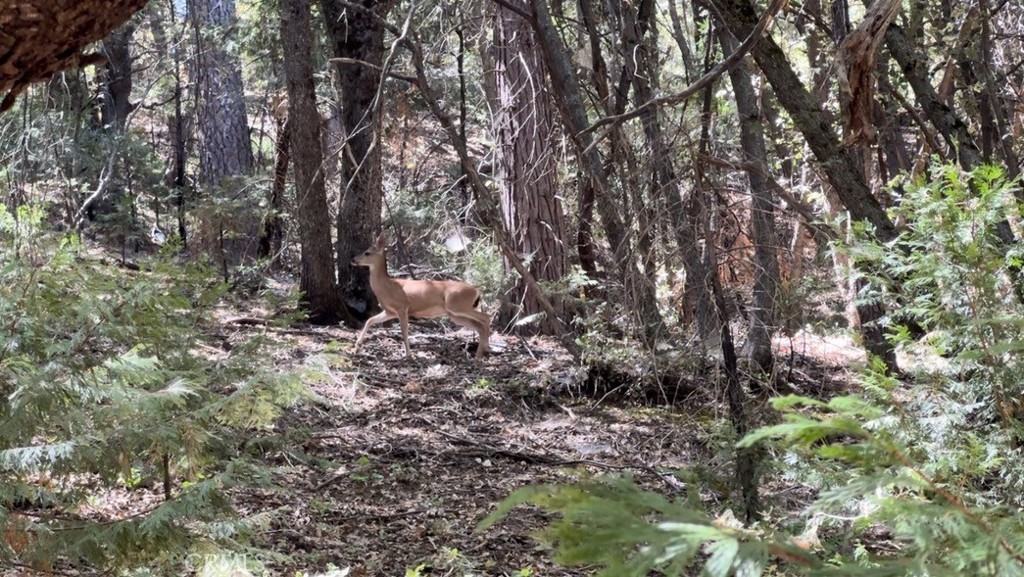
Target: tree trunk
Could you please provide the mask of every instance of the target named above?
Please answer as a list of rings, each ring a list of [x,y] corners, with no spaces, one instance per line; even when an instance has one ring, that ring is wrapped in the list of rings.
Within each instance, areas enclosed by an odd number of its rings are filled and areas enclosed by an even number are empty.
[[[174,203],[176,210],[178,240],[183,251],[187,244],[187,233],[185,209],[187,192],[185,174],[185,168],[187,159],[186,144],[188,130],[183,111],[183,87],[181,65],[181,41],[183,33],[177,25],[175,6],[175,0],[165,0],[170,28],[177,31],[175,37],[169,37],[162,13],[155,10],[150,12],[150,22],[156,48],[160,54],[173,56],[173,88],[172,99],[174,112],[166,116],[168,136],[172,149],[171,157],[165,170],[164,183],[167,188],[174,191]]]
[[[3,30],[0,34],[0,95],[4,96],[0,104],[0,114],[13,106],[17,98],[31,83],[45,81],[58,71],[69,68],[100,63],[104,59],[96,53],[84,54],[85,47],[105,37],[109,32],[122,24],[146,4],[146,0],[78,0],[74,2],[56,2],[52,0],[20,0],[16,3],[4,2]]]
[[[874,226],[878,237],[886,241],[896,238],[896,229],[879,202],[872,196],[870,188],[865,181],[857,158],[840,147],[837,135],[825,118],[821,108],[805,87],[790,65],[785,54],[771,35],[766,35],[752,48],[752,55],[772,86],[780,103],[785,108],[804,137],[845,207],[854,221],[866,221]],[[746,38],[759,20],[749,0],[713,0],[735,38]]]
[[[245,104],[241,66],[237,56],[224,48],[231,43],[235,24],[235,0],[189,0],[190,15],[196,30],[198,45],[196,79],[198,94],[197,113],[201,138],[200,145],[200,182],[205,185],[218,186],[224,178],[247,175],[252,171],[254,163]]]
[[[346,146],[341,151],[341,190],[337,220],[337,265],[339,286],[347,301],[368,314],[376,302],[370,289],[368,268],[351,266],[352,257],[372,244],[381,228],[382,190],[379,105],[378,96],[381,86],[381,69],[384,53],[384,27],[381,21],[393,7],[393,0],[361,0],[357,2],[368,11],[346,7],[340,0],[320,0],[334,57],[347,60],[334,63],[335,76],[334,81],[341,112],[341,123]]]
[[[975,141],[969,133],[967,124],[944,102],[929,80],[931,74],[927,59],[917,53],[901,28],[894,24],[887,29],[885,35],[886,45],[891,55],[895,59],[912,89],[916,99],[930,122],[934,125],[965,169],[969,170],[981,164],[981,153]]]
[[[773,362],[771,341],[775,326],[775,303],[778,295],[779,277],[779,267],[776,252],[776,236],[774,214],[775,199],[767,180],[767,157],[758,98],[744,62],[729,70],[730,79],[735,97],[740,128],[740,138],[744,161],[760,168],[747,170],[751,197],[751,220],[755,267],[754,272],[753,307],[750,313],[750,325],[743,353],[763,371],[770,372]],[[718,33],[724,54],[730,54],[738,43],[724,27]]]
[[[875,235],[884,242],[895,239],[897,230],[865,180],[862,167],[855,153],[840,147],[838,138],[821,108],[792,69],[784,52],[769,33],[753,46],[752,53],[758,65],[773,88],[780,103],[786,110],[805,139],[836,194],[853,221],[865,221],[873,226]],[[882,358],[893,372],[898,371],[894,349],[885,339],[883,331],[876,323],[884,311],[876,300],[866,304],[858,304],[858,310],[865,347],[869,352]],[[713,0],[727,26],[735,37],[748,37],[759,18],[749,0]]]
[[[251,200],[245,196],[246,188],[240,180],[252,172],[254,165],[245,101],[241,65],[237,56],[225,48],[234,44],[235,0],[188,0],[190,18],[195,29],[197,52],[196,62],[197,118],[200,137],[199,150],[200,184],[209,189],[216,202],[201,212],[200,241],[209,250],[218,254],[224,276],[229,277],[229,268],[254,258],[258,253],[258,240],[261,230],[259,217]]]
[[[654,174],[652,197],[661,200],[659,205],[664,207],[671,225],[686,275],[684,306],[694,314],[702,343],[719,341],[718,328],[713,318],[711,293],[706,282],[708,271],[701,257],[694,228],[698,220],[687,214],[687,204],[696,210],[700,203],[685,203],[685,193],[677,176],[673,162],[671,149],[664,137],[657,108],[649,107],[639,116],[651,151]],[[630,75],[634,91],[635,105],[639,107],[655,98],[654,82],[660,75],[657,58],[655,10],[653,0],[642,0],[635,15],[627,4],[623,6],[623,30],[628,39],[626,43],[635,46],[627,60],[637,64]]]
[[[615,265],[626,292],[625,297],[632,302],[642,337],[647,343],[652,345],[660,339],[664,330],[662,318],[657,306],[653,284],[637,268],[633,246],[628,230],[621,217],[621,206],[613,197],[607,174],[596,150],[588,147],[593,142],[589,132],[585,132],[589,125],[582,93],[571,61],[551,18],[546,0],[530,0],[535,15],[532,23],[544,56],[554,93],[563,121],[570,133],[582,166],[595,191],[595,205],[612,250]]]
[[[284,231],[282,215],[285,207],[284,203],[287,174],[290,156],[291,125],[288,118],[285,103],[278,102],[274,112],[277,135],[275,141],[275,159],[270,201],[270,213],[264,223],[264,228],[260,241],[260,258],[269,258],[272,268],[278,261],[283,242]]]
[[[497,5],[494,9],[492,55],[494,66],[488,80],[493,83],[493,129],[497,146],[497,162],[501,193],[501,202],[506,229],[510,231],[515,252],[525,256],[531,272],[538,281],[555,283],[567,275],[566,226],[562,206],[557,194],[559,187],[552,134],[554,124],[552,98],[545,85],[535,80],[544,77],[544,66],[528,24],[519,16]],[[537,296],[521,277],[506,295],[497,321],[502,325],[512,324],[516,319],[544,313]],[[557,335],[565,327],[558,319],[544,318],[538,321],[519,325],[519,333]],[[556,296],[551,300],[560,318],[568,324],[562,300]],[[506,262],[506,272],[511,276],[514,271],[511,264]]]
[[[312,46],[310,26],[309,0],[282,0],[281,35],[289,102],[290,147],[293,154],[297,204],[297,220],[301,250],[301,267],[300,286],[303,302],[308,309],[311,322],[326,324],[336,322],[345,311],[341,306],[335,275],[330,233],[330,225],[321,162],[320,116],[316,106],[312,61]]]
[[[130,21],[111,33],[102,43],[102,53],[108,59],[100,74],[101,84],[99,99],[100,122],[104,133],[110,137],[111,153],[120,157],[118,138],[124,132],[131,109],[130,98],[133,83],[132,68],[131,42],[137,25],[134,21]],[[110,185],[104,195],[93,202],[88,211],[89,220],[93,220],[97,217],[108,217],[115,214],[124,195],[124,184],[120,175],[121,163],[115,160]],[[127,232],[125,227],[126,223],[117,218],[118,224],[114,226],[122,235]]]
[[[123,131],[132,108],[129,100],[132,88],[132,62],[130,46],[136,26],[135,22],[129,22],[112,32],[102,43],[103,53],[107,59],[103,76],[103,88],[100,100],[100,111],[104,130],[108,133],[119,133]]]

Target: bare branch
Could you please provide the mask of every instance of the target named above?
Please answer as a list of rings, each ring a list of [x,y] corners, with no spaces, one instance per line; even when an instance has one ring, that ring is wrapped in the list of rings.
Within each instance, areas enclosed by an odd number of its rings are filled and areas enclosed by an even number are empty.
[[[626,113],[605,117],[593,123],[586,131],[593,131],[605,125],[617,125],[634,118],[638,117],[651,108],[673,105],[689,98],[712,83],[720,76],[742,60],[745,56],[761,38],[776,14],[787,4],[788,0],[774,0],[750,34],[735,51],[696,81],[681,91],[673,94],[653,99]],[[592,147],[611,132],[606,131],[587,148]],[[706,2],[702,1],[709,9],[715,12],[715,8]]]
[[[382,67],[359,59],[338,57],[336,58],[331,58],[327,61],[330,63],[339,64],[358,65],[367,67],[380,72],[383,72]],[[387,77],[407,82],[416,85],[416,77],[389,71],[386,74]]]

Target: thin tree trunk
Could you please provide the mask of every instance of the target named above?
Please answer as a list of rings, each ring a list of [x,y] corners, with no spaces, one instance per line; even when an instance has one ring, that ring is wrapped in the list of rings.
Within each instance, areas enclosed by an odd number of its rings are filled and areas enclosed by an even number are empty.
[[[708,270],[702,261],[694,229],[696,221],[688,215],[684,199],[685,194],[675,170],[671,150],[664,137],[657,108],[649,107],[639,116],[651,151],[654,176],[654,197],[661,197],[671,225],[686,275],[685,306],[694,311],[699,334],[704,342],[717,342],[717,327],[711,312],[711,294],[706,281]],[[627,4],[623,8],[623,28],[636,48],[630,51],[630,61],[636,62],[636,68],[631,75],[635,98],[635,103],[638,107],[654,99],[656,93],[652,82],[660,76],[657,59],[655,10],[653,0],[642,0],[635,15]]]
[[[168,137],[171,143],[172,153],[168,168],[165,174],[165,183],[169,189],[174,191],[174,204],[176,209],[177,231],[182,251],[187,247],[187,231],[185,210],[186,192],[185,166],[187,161],[186,148],[187,132],[185,119],[183,113],[183,87],[181,67],[181,35],[170,38],[165,30],[162,16],[154,11],[151,24],[158,51],[163,54],[172,54],[174,67],[173,78],[174,85],[172,97],[174,113],[167,117]],[[177,30],[177,19],[174,0],[167,0],[167,12],[172,29]]]
[[[282,248],[284,232],[282,215],[284,211],[284,199],[288,167],[290,158],[291,125],[287,117],[287,111],[281,102],[275,111],[275,121],[277,132],[275,143],[275,160],[270,202],[270,213],[265,220],[263,233],[260,240],[260,258],[270,258],[271,267],[276,266]]]
[[[753,306],[744,354],[763,371],[770,372],[773,362],[771,341],[775,328],[775,303],[778,295],[779,277],[779,267],[776,252],[776,234],[773,209],[775,202],[771,187],[766,181],[768,164],[763,131],[763,122],[758,105],[758,100],[747,68],[741,64],[732,68],[729,73],[739,116],[741,146],[744,161],[764,168],[760,170],[752,169],[747,171],[751,196],[751,221],[755,268],[754,273]],[[724,54],[733,53],[737,42],[726,29],[720,29],[719,37]]]
[[[719,338],[726,379],[726,394],[730,420],[738,439],[742,439],[749,431],[749,421],[746,410],[749,400],[741,382],[737,356],[730,326],[729,315],[719,271],[716,241],[719,235],[715,229],[713,215],[715,211],[707,209],[704,205],[710,194],[705,186],[704,164],[700,156],[695,164],[694,195],[694,216],[700,218],[700,235],[704,239],[706,278],[702,281],[709,284],[716,314],[716,334]],[[735,468],[734,473],[736,485],[740,488],[744,503],[744,519],[749,524],[760,517],[758,481],[758,453],[755,447],[736,450],[735,455]],[[697,150],[706,157],[710,147],[710,130],[714,85],[709,85],[704,91],[700,138]],[[708,26],[705,69],[710,68],[711,46],[716,32],[713,26]]]
[[[747,435],[750,426],[746,408],[750,403],[749,397],[743,388],[738,367],[738,360],[730,327],[728,311],[724,295],[724,291],[717,267],[710,270],[710,275],[716,310],[721,331],[721,347],[726,379],[726,394],[730,420],[737,438],[742,439]],[[741,492],[745,522],[750,524],[761,518],[759,488],[760,469],[759,465],[761,447],[755,446],[735,449],[735,481]],[[718,261],[714,243],[707,240],[708,251],[712,262]],[[705,239],[712,239],[717,236],[705,220]]]
[[[175,78],[174,101],[175,110],[173,118],[174,169],[173,186],[175,193],[175,201],[177,212],[178,234],[183,252],[188,246],[188,233],[186,221],[186,209],[187,191],[185,173],[185,168],[187,160],[186,151],[186,124],[183,112],[183,95],[180,59],[180,53],[175,49]]]

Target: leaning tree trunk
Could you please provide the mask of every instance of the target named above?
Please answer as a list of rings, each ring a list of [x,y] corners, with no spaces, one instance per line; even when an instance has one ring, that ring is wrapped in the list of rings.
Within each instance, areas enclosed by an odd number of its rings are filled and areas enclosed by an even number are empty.
[[[282,0],[281,37],[289,102],[288,122],[291,136],[290,147],[294,160],[297,206],[297,223],[301,248],[300,286],[303,302],[313,323],[334,323],[343,312],[335,279],[334,262],[331,246],[330,229],[323,175],[321,170],[322,154],[320,134],[320,116],[316,106],[312,61],[312,44],[310,26],[309,0]]]
[[[365,9],[349,8],[343,0],[320,0],[331,44],[331,51],[335,59],[335,79],[345,145],[341,151],[341,190],[337,220],[337,265],[339,286],[347,300],[368,312],[375,302],[369,283],[368,269],[351,265],[353,256],[372,244],[381,227],[382,189],[380,134],[381,123],[378,98],[381,85],[381,69],[384,57],[384,26],[382,21],[393,5],[393,0],[361,0],[357,3]]]
[[[877,236],[885,241],[895,238],[897,232],[891,220],[866,183],[856,157],[841,148],[838,137],[825,118],[821,109],[793,70],[784,52],[769,34],[753,45],[752,53],[758,65],[773,88],[780,103],[787,110],[832,184],[846,209],[855,221],[866,221],[875,227]],[[750,0],[714,0],[729,29],[736,38],[746,38],[754,28],[758,19]]]
[[[554,105],[546,84],[537,80],[545,78],[543,61],[527,23],[519,16],[497,5],[494,9],[492,54],[493,72],[489,73],[494,112],[493,127],[497,144],[497,158],[503,215],[516,253],[528,256],[528,265],[535,279],[553,283],[562,279],[568,272],[565,219],[558,195],[558,173],[552,137]],[[499,313],[499,324],[511,324],[515,319],[540,314],[543,310],[536,294],[521,277],[503,300],[506,304]],[[519,331],[530,334],[558,334],[565,328],[559,319],[543,316],[539,321],[521,324]],[[563,301],[554,295],[551,301],[561,318],[566,321]],[[506,262],[506,272],[513,274],[512,265]]]
[[[0,95],[4,96],[0,104],[0,114],[13,106],[17,98],[31,83],[46,81],[55,73],[63,69],[101,63],[104,59],[100,54],[84,52],[85,47],[99,40],[126,21],[146,4],[146,0],[83,0],[57,2],[53,0],[20,0],[16,3],[7,1],[0,8],[3,24],[0,34]]]

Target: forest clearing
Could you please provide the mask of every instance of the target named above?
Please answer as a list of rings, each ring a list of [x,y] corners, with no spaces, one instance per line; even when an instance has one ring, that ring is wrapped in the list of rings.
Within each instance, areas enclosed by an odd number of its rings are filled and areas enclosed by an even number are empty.
[[[1024,577],[1024,189],[1020,179],[1024,116],[1024,4],[1006,0],[99,0],[0,0],[0,576],[485,576],[959,576]]]

